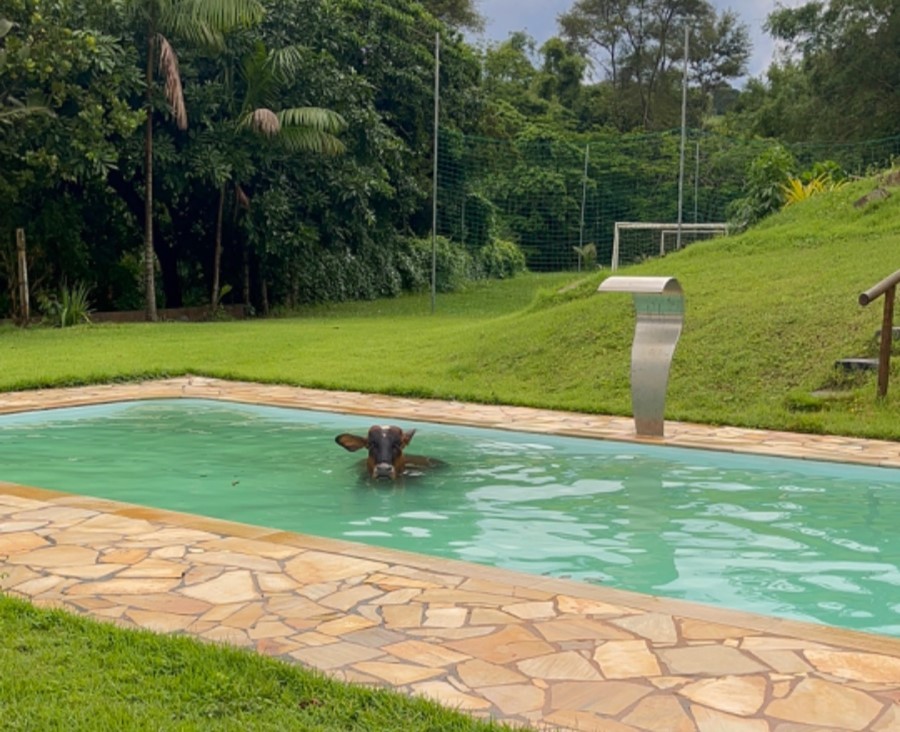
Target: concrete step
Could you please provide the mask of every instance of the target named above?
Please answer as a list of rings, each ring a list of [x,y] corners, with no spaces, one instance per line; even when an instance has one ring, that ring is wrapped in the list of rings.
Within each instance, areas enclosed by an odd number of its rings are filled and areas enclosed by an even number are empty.
[[[835,367],[844,369],[846,371],[878,370],[880,360],[871,358],[845,358],[835,361]]]
[[[900,341],[900,327],[892,327],[892,342],[896,342]],[[880,328],[874,332],[874,337],[877,342],[880,342],[881,336],[881,330]]]

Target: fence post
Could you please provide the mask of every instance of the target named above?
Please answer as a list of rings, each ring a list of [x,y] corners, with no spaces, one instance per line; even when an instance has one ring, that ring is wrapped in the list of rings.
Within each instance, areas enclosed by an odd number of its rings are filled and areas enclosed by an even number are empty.
[[[589,152],[590,144],[585,145],[584,168],[582,182],[582,193],[580,217],[579,232],[578,270],[580,272],[582,267],[582,263],[584,256],[584,236],[585,218],[586,194],[589,159]]]
[[[28,278],[25,233],[24,228],[16,228],[16,238],[18,270],[20,311],[23,325],[28,325],[30,318],[30,300]]]
[[[879,398],[883,398],[887,395],[889,378],[893,328],[893,316],[896,285],[892,285],[884,292],[884,305],[879,358],[878,388],[877,393]]]
[[[893,334],[893,316],[896,286],[900,281],[900,269],[859,295],[858,301],[861,306],[866,306],[880,296],[885,295],[879,354],[877,397],[884,398],[887,394],[890,371],[890,363]]]

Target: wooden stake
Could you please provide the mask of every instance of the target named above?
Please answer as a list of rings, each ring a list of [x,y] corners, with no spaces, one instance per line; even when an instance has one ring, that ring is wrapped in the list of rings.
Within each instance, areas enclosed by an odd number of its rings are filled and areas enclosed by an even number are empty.
[[[16,238],[18,265],[19,293],[20,311],[23,325],[28,325],[30,318],[30,300],[28,278],[27,261],[25,237],[25,233],[23,228],[16,228]]]
[[[878,388],[877,393],[879,398],[883,398],[887,395],[889,381],[893,326],[893,316],[896,285],[891,285],[884,293],[884,306],[879,359]]]

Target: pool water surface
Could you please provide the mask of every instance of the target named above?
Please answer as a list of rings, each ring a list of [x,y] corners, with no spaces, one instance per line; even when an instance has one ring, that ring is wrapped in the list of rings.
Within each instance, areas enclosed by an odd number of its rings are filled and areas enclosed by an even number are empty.
[[[342,431],[363,433],[374,420],[336,414],[198,400],[174,399],[56,410],[0,417],[0,479],[316,535],[351,540],[762,613],[900,636],[900,540],[895,528],[900,517],[900,470],[824,463],[410,422],[401,426],[419,429],[408,451],[444,460],[446,467],[394,484],[372,484],[361,478],[360,458],[339,448],[332,438]]]

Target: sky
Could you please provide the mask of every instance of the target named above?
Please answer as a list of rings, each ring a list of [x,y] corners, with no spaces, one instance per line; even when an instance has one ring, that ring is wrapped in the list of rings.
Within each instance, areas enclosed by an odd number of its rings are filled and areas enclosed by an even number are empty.
[[[476,8],[486,20],[486,28],[481,40],[492,42],[505,40],[511,32],[524,30],[536,40],[539,46],[550,37],[558,33],[556,19],[559,14],[568,11],[576,0],[476,0]],[[769,66],[775,49],[773,40],[763,31],[762,27],[769,13],[775,8],[776,0],[710,0],[720,13],[730,9],[737,13],[741,21],[748,26],[753,50],[748,64],[749,76],[761,76]],[[798,2],[783,0],[778,4],[785,6],[796,6]]]

